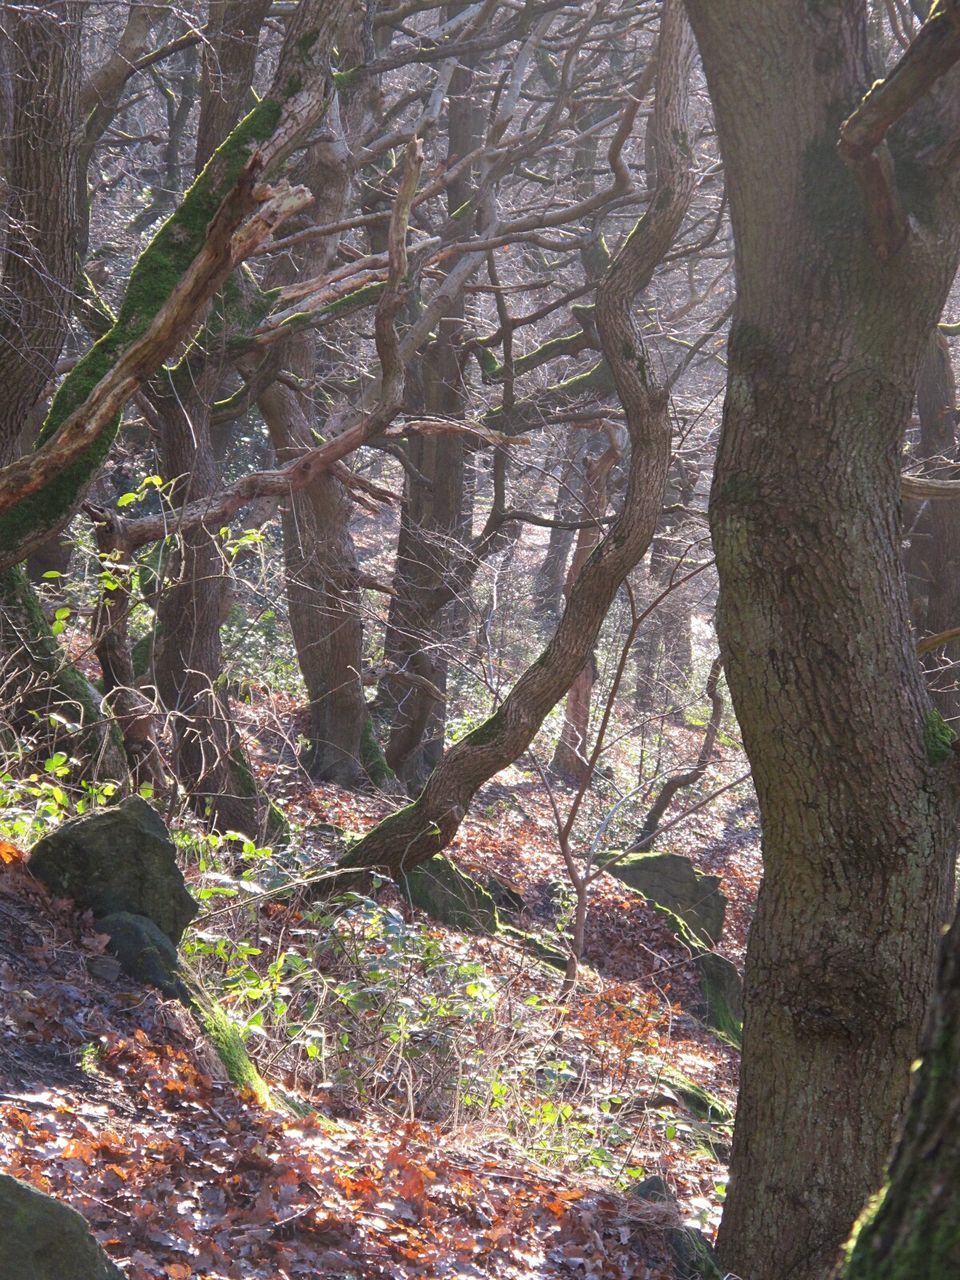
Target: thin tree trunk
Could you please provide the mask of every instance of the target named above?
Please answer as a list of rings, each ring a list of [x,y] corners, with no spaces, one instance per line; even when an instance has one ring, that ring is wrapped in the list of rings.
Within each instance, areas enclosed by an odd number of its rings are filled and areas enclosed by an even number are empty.
[[[911,618],[920,636],[936,635],[960,625],[960,506],[954,503],[926,502],[910,525],[905,562],[911,601]],[[935,329],[928,342],[917,385],[917,408],[920,424],[920,437],[916,454],[924,473],[942,479],[957,478],[957,433],[956,387],[947,339]],[[960,643],[953,642],[928,655],[923,660],[933,703],[944,717],[956,725],[960,717],[960,684],[957,664],[960,660]]]
[[[571,785],[583,786],[588,775],[587,740],[593,687],[596,679],[596,656],[592,651],[588,660],[576,677],[568,693],[562,728],[551,763],[551,770]],[[585,466],[580,519],[595,517],[597,521],[606,513],[609,472],[621,456],[614,427],[607,428],[608,447],[600,456],[588,457]],[[573,585],[587,560],[600,541],[600,524],[585,525],[578,532],[576,548],[568,573],[564,596],[569,600]]]

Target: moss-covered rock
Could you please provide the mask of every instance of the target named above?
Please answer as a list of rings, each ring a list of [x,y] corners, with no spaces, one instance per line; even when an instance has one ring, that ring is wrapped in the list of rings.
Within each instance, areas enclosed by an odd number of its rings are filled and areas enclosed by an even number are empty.
[[[522,947],[551,968],[565,971],[568,959],[567,952],[536,935],[502,921],[494,894],[442,856],[436,855],[399,879],[401,890],[406,893],[412,905],[424,911],[433,919],[464,932],[499,937]]]
[[[176,850],[161,818],[147,802],[135,795],[117,805],[65,823],[32,847],[28,863],[31,873],[59,897],[72,898],[81,909],[90,909],[97,918],[122,913],[148,917],[175,946],[199,908],[187,891],[176,858]]]
[[[728,1125],[733,1123],[733,1114],[729,1107],[716,1096],[682,1073],[666,1065],[658,1072],[657,1085],[669,1091],[689,1113],[697,1119],[711,1123]]]
[[[501,924],[497,908],[492,896],[480,883],[462,871],[446,858],[437,855],[400,877],[400,886],[414,906],[421,908],[434,919],[451,927],[468,932],[492,935],[500,932]]]
[[[668,925],[676,937],[689,949],[699,977],[703,1000],[701,1008],[697,1012],[707,1026],[737,1048],[741,1048],[743,1012],[742,982],[735,966],[731,961],[706,947],[680,916],[668,908],[649,900],[652,907]]]
[[[108,1258],[94,1239],[84,1218],[71,1208],[8,1175],[0,1174],[0,1275],[5,1280],[123,1280],[123,1274]]]
[[[701,1233],[689,1226],[667,1227],[663,1234],[674,1260],[678,1280],[722,1280],[723,1274],[714,1261],[711,1248]],[[676,1202],[662,1178],[650,1176],[630,1189],[633,1196],[644,1201],[676,1207]]]
[[[127,912],[117,912],[97,919],[97,930],[110,936],[109,949],[119,962],[122,969],[129,977],[156,987],[168,997],[186,999],[187,993],[179,973],[177,949],[166,934],[149,917]]]
[[[720,878],[697,871],[690,859],[680,855],[667,853],[634,853],[609,866],[610,873],[622,882],[639,891],[652,902],[667,908],[683,919],[687,926],[707,945],[715,945],[721,937],[727,901],[720,889]]]

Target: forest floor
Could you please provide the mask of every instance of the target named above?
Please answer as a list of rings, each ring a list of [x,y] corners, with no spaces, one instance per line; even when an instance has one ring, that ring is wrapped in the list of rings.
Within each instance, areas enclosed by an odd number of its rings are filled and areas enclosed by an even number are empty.
[[[228,977],[217,993],[242,1026],[267,1082],[306,1114],[265,1108],[230,1084],[193,1021],[179,1006],[117,974],[89,920],[49,897],[19,866],[15,851],[0,878],[0,1166],[75,1206],[130,1279],[290,1280],[294,1277],[591,1277],[671,1280],[677,1275],[664,1232],[682,1220],[712,1235],[723,1203],[730,1124],[694,1116],[675,1087],[679,1072],[733,1109],[738,1054],[690,1015],[697,989],[689,955],[640,896],[604,874],[592,891],[584,966],[575,991],[560,999],[560,977],[514,943],[462,934],[417,916],[392,888],[357,906],[346,925],[289,897],[236,905],[220,852],[187,867],[188,884],[205,899],[193,962],[207,981],[218,964]],[[484,789],[450,854],[481,881],[492,873],[524,897],[523,928],[554,930],[561,871],[548,795],[536,773],[514,765]],[[760,872],[755,814],[742,789],[692,816],[657,847],[691,856],[700,869],[718,875],[729,904],[720,951],[740,964]],[[303,831],[363,830],[396,805],[396,799],[310,785],[291,772],[282,804]],[[288,1020],[309,1002],[323,1052],[315,1053],[297,1025],[280,1044],[279,997]],[[310,957],[311,997],[277,977],[290,955]],[[653,1204],[632,1190],[651,1174],[663,1177],[677,1203]],[[311,865],[334,853],[328,833],[299,850]],[[258,769],[277,778],[276,757],[266,736],[256,756]],[[269,868],[255,860],[245,888],[258,892]],[[321,933],[340,939],[332,968]]]

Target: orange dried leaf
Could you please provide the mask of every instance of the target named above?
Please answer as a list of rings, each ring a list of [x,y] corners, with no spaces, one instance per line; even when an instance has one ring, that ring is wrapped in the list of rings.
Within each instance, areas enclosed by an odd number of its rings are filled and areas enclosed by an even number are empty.
[[[10,867],[22,864],[24,860],[24,856],[23,851],[13,844],[5,840],[0,840],[0,864],[4,869]]]

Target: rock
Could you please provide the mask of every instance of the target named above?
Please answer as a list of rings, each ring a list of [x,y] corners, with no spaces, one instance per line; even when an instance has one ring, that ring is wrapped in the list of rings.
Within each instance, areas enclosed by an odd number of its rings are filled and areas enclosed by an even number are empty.
[[[491,874],[487,875],[486,888],[493,899],[499,912],[518,919],[522,916],[526,906],[523,896],[509,885]]]
[[[477,881],[457,868],[453,863],[440,855],[436,855],[410,872],[400,877],[400,889],[408,895],[410,902],[428,913],[433,919],[462,931],[492,935],[498,933],[501,927],[497,907],[491,894]]]
[[[502,938],[517,943],[552,968],[565,971],[568,957],[565,951],[533,934],[503,922],[494,896],[478,882],[441,855],[437,855],[400,878],[400,887],[413,905],[425,911],[431,918],[461,931]],[[514,892],[501,885],[508,894]]]
[[[664,1232],[667,1245],[675,1261],[678,1280],[722,1280],[723,1274],[714,1262],[711,1248],[704,1236],[695,1229],[687,1226],[667,1227]],[[652,1175],[631,1188],[631,1194],[637,1198],[649,1202],[676,1206],[676,1201],[662,1179]]]
[[[740,1049],[742,1040],[743,1008],[742,982],[735,965],[728,959],[716,953],[703,950],[696,958],[703,994],[709,1011],[707,1020],[710,1026],[736,1047]]]
[[[148,917],[127,912],[117,912],[97,919],[97,929],[110,936],[109,949],[119,962],[124,973],[139,981],[153,985],[169,997],[188,999],[187,992],[179,975],[177,950],[166,934]]]
[[[691,1115],[702,1121],[726,1125],[733,1124],[733,1115],[729,1107],[713,1094],[682,1073],[665,1065],[657,1074],[657,1085],[669,1091]]]
[[[4,1225],[0,1237],[0,1275],[5,1280],[123,1280],[123,1274],[108,1258],[94,1239],[84,1218],[71,1208],[8,1175],[0,1174],[0,1221]]]
[[[737,1048],[741,1048],[743,1011],[742,984],[738,971],[731,961],[708,948],[694,930],[673,910],[647,898],[651,906],[668,925],[676,937],[688,947],[699,977],[703,1000],[702,1007],[694,1012],[721,1037]]]
[[[90,909],[96,917],[125,912],[150,918],[175,946],[199,909],[187,891],[176,860],[176,851],[165,826],[156,811],[141,798],[134,795],[113,806],[63,824],[32,847],[28,863],[30,871],[57,896],[73,899],[81,909]]]
[[[720,889],[720,878],[702,873],[696,869],[690,859],[677,854],[636,853],[609,867],[610,874],[640,892],[651,901],[670,910],[680,917],[703,943],[713,946],[719,941],[722,931],[727,901]]]

